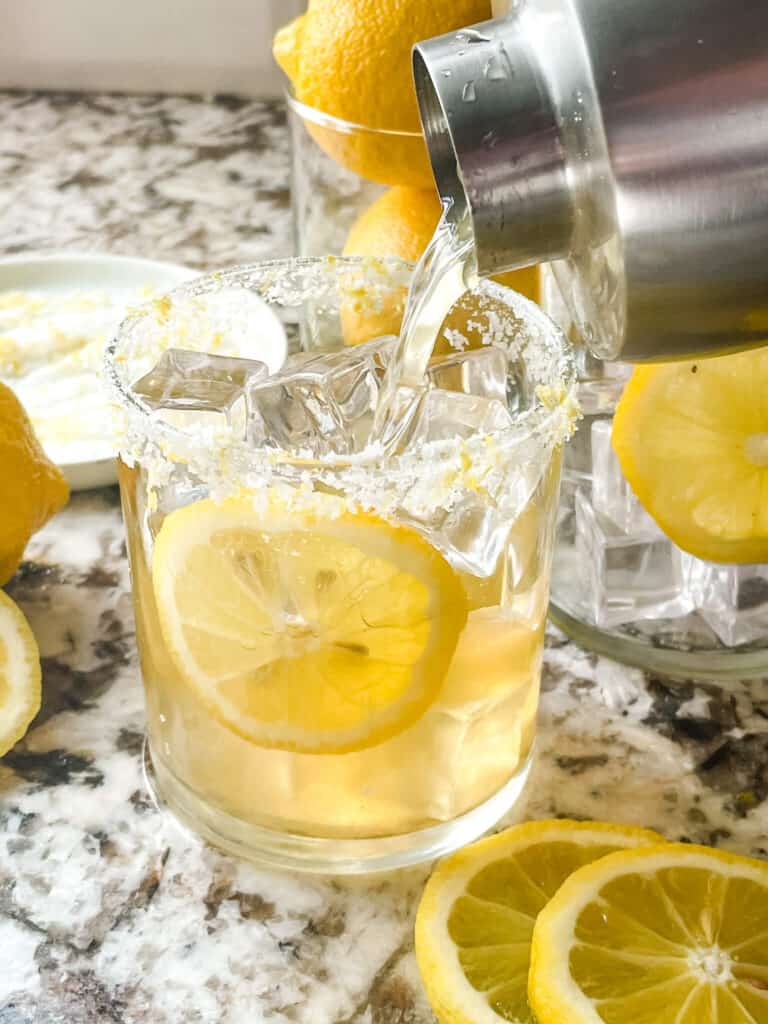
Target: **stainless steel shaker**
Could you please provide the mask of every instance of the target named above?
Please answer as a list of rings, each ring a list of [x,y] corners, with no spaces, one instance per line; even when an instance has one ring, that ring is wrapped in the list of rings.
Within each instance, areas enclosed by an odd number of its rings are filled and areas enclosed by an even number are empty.
[[[480,272],[484,275],[545,261],[551,261],[571,314],[594,355],[643,362],[752,347],[768,340],[768,2],[764,0],[516,0],[506,0],[507,16],[422,43],[414,50],[414,73],[422,120],[440,195],[469,206]]]

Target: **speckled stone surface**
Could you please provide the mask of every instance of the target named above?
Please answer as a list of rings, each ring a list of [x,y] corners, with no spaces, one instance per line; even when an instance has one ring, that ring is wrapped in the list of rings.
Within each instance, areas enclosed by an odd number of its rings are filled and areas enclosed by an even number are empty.
[[[305,1024],[424,1024],[431,1019],[418,980],[410,942],[414,909],[427,868],[355,882],[282,875],[239,864],[186,835],[152,805],[143,784],[141,766],[143,715],[123,533],[116,490],[77,496],[30,544],[26,560],[8,589],[28,615],[41,645],[45,702],[32,731],[0,764],[0,1023],[5,1024],[237,1024],[264,1020]],[[100,250],[180,261],[203,268],[289,252],[287,137],[280,105],[251,102],[109,97],[34,96],[0,95],[0,247],[7,253],[47,250]],[[548,638],[538,751],[523,813],[532,817],[563,815],[642,823],[668,835],[768,857],[768,683],[735,683],[728,689],[654,679],[583,652],[553,632]]]

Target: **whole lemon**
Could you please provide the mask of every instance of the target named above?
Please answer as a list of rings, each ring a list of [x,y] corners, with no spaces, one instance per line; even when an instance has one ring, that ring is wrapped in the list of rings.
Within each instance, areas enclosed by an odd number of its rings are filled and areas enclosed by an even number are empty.
[[[69,489],[60,470],[48,459],[37,440],[31,423],[15,394],[5,385],[0,382],[0,586],[4,585],[16,571],[30,536],[67,502]]]
[[[351,228],[343,252],[344,256],[396,257],[411,262],[418,261],[435,231],[441,212],[440,201],[435,191],[408,187],[394,187],[387,190],[358,216]]]
[[[432,178],[421,129],[412,77],[411,49],[414,43],[491,18],[491,0],[455,0],[433,3],[422,0],[309,0],[307,12],[284,27],[275,36],[273,51],[276,60],[289,77],[296,99],[318,112],[374,131],[341,132],[316,120],[304,119],[308,130],[323,149],[338,162],[359,175],[384,184],[429,186]],[[413,137],[379,135],[380,131],[414,133]]]
[[[433,235],[441,213],[441,206],[436,191],[395,186],[385,192],[361,213],[350,229],[343,255],[348,256],[379,257],[393,256],[414,263],[420,258]],[[396,308],[369,313],[341,311],[345,344],[356,344],[381,335],[398,333],[402,316],[402,303]],[[539,300],[539,271],[534,266],[498,275],[493,279],[535,301]],[[465,320],[471,320],[476,308],[468,296],[452,313],[445,326],[462,332]]]
[[[343,256],[380,257],[395,257],[411,262],[417,262],[433,234],[440,215],[440,204],[435,191],[405,187],[393,187],[386,191],[360,214],[350,230],[343,252]],[[342,331],[346,345],[358,344],[376,337],[399,334],[407,294],[403,288],[402,294],[390,296],[382,308],[369,308],[365,300],[341,308]]]

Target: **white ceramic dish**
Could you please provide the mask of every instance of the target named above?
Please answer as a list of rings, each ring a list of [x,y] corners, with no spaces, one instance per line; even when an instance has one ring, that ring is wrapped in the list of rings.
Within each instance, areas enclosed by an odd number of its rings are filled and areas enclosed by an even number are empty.
[[[11,291],[33,292],[52,297],[91,291],[107,295],[115,306],[135,305],[137,292],[147,288],[163,292],[196,276],[198,272],[179,265],[144,259],[97,254],[53,254],[49,255],[27,255],[0,259],[0,294]],[[73,438],[61,444],[47,443],[46,452],[61,468],[72,490],[85,490],[114,483],[116,479],[115,449],[111,438],[97,441]],[[266,328],[260,335],[260,351],[242,354],[261,359],[274,370],[281,365],[286,356],[286,340],[281,325],[265,304]]]

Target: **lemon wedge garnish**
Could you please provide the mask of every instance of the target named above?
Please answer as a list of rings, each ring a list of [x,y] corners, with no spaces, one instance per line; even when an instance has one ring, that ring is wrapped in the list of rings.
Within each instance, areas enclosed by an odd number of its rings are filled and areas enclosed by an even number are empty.
[[[471,845],[444,860],[431,876],[420,902],[416,922],[416,953],[420,972],[433,1009],[441,1024],[499,1024],[503,1021],[527,1024],[533,1019],[528,1003],[527,987],[531,940],[537,916],[571,871],[618,849],[658,843],[656,833],[628,826],[559,820],[526,823]]]
[[[714,358],[636,368],[617,407],[613,428],[613,445],[623,472],[641,503],[669,537],[684,550],[704,560],[731,563],[760,563],[768,560],[768,352],[761,350]]]
[[[8,752],[25,733],[30,723],[40,708],[41,694],[41,672],[38,648],[31,630],[23,614],[16,605],[4,592],[0,591],[0,757]]]
[[[670,844],[639,850],[620,851],[578,871],[569,878],[538,917],[533,938],[529,996],[539,1024],[763,1024],[768,1020],[768,864],[704,847]]]
[[[153,549],[152,576],[163,637],[181,678],[198,692],[212,714],[243,737],[259,745],[315,754],[349,752],[377,744],[410,726],[435,699],[451,661],[466,615],[466,600],[458,577],[441,555],[412,530],[366,514],[340,513],[333,499],[315,495],[312,509],[296,511],[276,501],[237,497],[218,503],[207,499],[175,511],[165,519]]]

